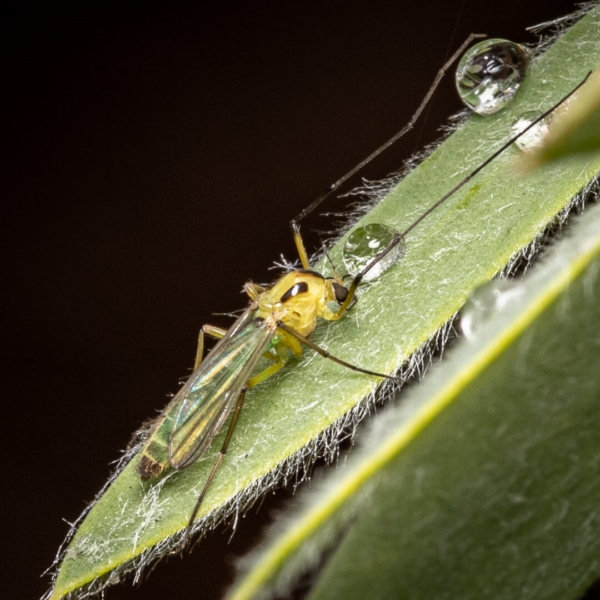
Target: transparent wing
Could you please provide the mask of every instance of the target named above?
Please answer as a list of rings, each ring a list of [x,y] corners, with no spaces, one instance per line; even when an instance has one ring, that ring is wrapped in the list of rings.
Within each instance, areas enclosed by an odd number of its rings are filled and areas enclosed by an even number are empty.
[[[182,388],[175,399],[179,404],[172,422],[169,440],[169,462],[174,469],[181,469],[194,462],[208,446],[237,402],[240,392],[268,345],[273,334],[272,330],[261,325],[254,317],[255,311],[249,308],[236,322],[224,337],[206,357]]]

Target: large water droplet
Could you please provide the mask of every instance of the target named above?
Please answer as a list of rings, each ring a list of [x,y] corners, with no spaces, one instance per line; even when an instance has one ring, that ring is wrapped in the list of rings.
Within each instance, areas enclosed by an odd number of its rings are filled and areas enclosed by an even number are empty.
[[[468,339],[473,339],[482,327],[486,323],[496,314],[502,310],[509,304],[521,296],[524,290],[523,286],[513,280],[496,279],[480,286],[472,293],[461,311],[460,326],[463,333]]]
[[[455,78],[457,90],[463,102],[476,113],[482,115],[490,115],[500,110],[512,100],[522,82],[530,60],[530,53],[524,46],[502,39],[491,39],[482,41],[471,48],[464,54],[458,65]]]
[[[343,252],[343,261],[348,273],[354,276],[363,270],[379,253],[383,251],[398,234],[396,230],[388,226],[376,223],[372,223],[365,226],[356,228],[347,239]],[[378,277],[400,259],[404,253],[404,245],[402,241],[391,251],[371,269],[364,275],[364,280],[369,281]]]

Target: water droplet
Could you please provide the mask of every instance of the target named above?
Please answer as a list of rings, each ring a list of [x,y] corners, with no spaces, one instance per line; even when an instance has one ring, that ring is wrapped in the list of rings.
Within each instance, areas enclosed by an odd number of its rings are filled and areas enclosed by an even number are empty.
[[[524,290],[523,286],[513,280],[496,279],[478,287],[470,296],[461,312],[460,325],[462,331],[466,338],[473,340],[482,327],[486,323],[496,314],[502,310],[509,304],[521,296]]]
[[[471,48],[464,54],[458,65],[455,78],[457,90],[463,102],[476,113],[482,115],[490,115],[500,110],[512,100],[522,82],[530,60],[530,53],[524,46],[502,39],[491,39],[482,41]]]
[[[372,223],[354,230],[347,239],[343,253],[343,262],[349,274],[356,275],[366,267],[378,254],[384,250],[399,232],[388,226],[376,223]],[[404,245],[401,240],[394,249],[365,274],[364,280],[369,281],[377,278],[400,259],[404,253]]]
[[[515,145],[524,152],[530,152],[539,147],[544,140],[548,133],[552,119],[552,114],[551,114],[522,135],[515,141]],[[511,137],[519,134],[535,120],[541,113],[534,111],[528,111],[516,119],[511,126]]]

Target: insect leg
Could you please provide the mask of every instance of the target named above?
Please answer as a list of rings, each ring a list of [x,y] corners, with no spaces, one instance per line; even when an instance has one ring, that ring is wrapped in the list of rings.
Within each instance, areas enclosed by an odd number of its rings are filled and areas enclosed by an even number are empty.
[[[253,377],[249,379],[241,391],[220,452],[207,479],[192,512],[184,535],[183,546],[186,546],[195,520],[204,498],[214,479],[221,465],[226,453],[241,411],[245,397],[246,391],[259,384],[277,372],[284,366],[287,357],[283,354],[279,354],[279,362],[275,363]]]
[[[318,353],[318,354],[354,371],[370,375],[395,381],[400,381],[399,378],[365,369],[352,364],[332,355],[328,352],[280,321],[278,321],[277,326],[284,331]]]
[[[202,326],[199,334],[198,343],[195,359],[194,370],[198,368],[201,363],[203,358],[204,348],[204,338],[206,334],[216,339],[220,339],[224,337],[227,332],[227,330],[211,325],[206,324]]]
[[[386,248],[373,259],[361,272],[356,275],[348,289],[348,294],[335,315],[336,320],[353,304],[356,290],[366,273],[371,269],[390,252],[410,232],[457,191],[464,186],[488,165],[505,151],[519,138],[541,121],[551,114],[580,88],[582,87],[591,75],[591,70],[578,85],[574,87],[571,91],[533,121],[524,129],[510,139],[446,193],[425,211],[402,232],[397,234]]]
[[[330,186],[307,207],[300,212],[290,223],[297,249],[304,269],[309,269],[308,255],[305,248],[300,234],[299,223],[302,219],[312,212],[328,197],[350,178],[413,128],[415,123],[429,103],[442,78],[451,66],[460,56],[472,41],[481,38],[486,38],[486,34],[470,34],[467,38],[442,67],[438,72],[433,82],[418,108],[408,123],[392,137]]]
[[[199,496],[191,515],[184,535],[183,546],[187,545],[194,521],[200,508],[206,494],[211,485],[227,451],[228,446],[239,417],[245,397],[246,386],[241,391],[223,445],[210,473]]]

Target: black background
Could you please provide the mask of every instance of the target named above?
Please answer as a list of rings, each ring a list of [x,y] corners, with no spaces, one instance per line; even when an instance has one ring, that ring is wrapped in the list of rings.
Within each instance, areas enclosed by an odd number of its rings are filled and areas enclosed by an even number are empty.
[[[81,6],[24,4],[5,20],[7,109],[9,189],[3,195],[5,256],[5,359],[3,497],[6,501],[3,572],[10,577],[3,588],[10,598],[38,598],[48,585],[39,575],[49,565],[71,522],[94,496],[135,429],[164,404],[192,363],[198,330],[205,321],[226,326],[230,321],[210,314],[244,307],[241,285],[248,279],[264,283],[275,276],[268,268],[280,254],[295,258],[287,222],[322,190],[402,126],[416,108],[447,53],[473,31],[530,43],[536,40],[524,27],[568,14],[575,4],[569,0],[438,1],[370,2],[222,2],[218,4],[146,3],[140,6],[85,2]],[[242,521],[231,542],[229,528],[219,529],[182,560],[175,558],[161,563],[139,589],[123,584],[109,590],[105,598],[218,598],[233,576],[233,561],[256,542],[262,528],[291,493],[281,490]],[[414,149],[436,138],[436,130],[460,105],[449,79],[436,97],[423,132],[419,129],[363,172],[366,177],[378,178],[397,168]],[[327,227],[328,220],[317,216],[304,229]],[[328,205],[329,210],[345,206],[343,201]]]

